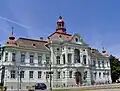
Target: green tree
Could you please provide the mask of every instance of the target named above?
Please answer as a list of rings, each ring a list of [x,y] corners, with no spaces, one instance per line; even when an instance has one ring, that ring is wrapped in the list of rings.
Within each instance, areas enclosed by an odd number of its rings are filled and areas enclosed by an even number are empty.
[[[111,74],[112,82],[116,82],[117,78],[118,80],[120,76],[120,63],[119,59],[118,59],[114,56],[110,55],[110,59],[109,57],[110,61],[111,69]]]

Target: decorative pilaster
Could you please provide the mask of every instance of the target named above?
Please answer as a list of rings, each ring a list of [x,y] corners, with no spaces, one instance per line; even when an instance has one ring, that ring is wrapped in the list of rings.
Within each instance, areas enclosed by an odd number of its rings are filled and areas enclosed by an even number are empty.
[[[91,70],[89,69],[87,69],[87,76],[86,81],[87,79],[87,85],[90,85],[91,83]]]
[[[68,56],[67,58],[68,54],[67,47],[65,45],[65,60],[66,62],[64,63],[68,63]]]

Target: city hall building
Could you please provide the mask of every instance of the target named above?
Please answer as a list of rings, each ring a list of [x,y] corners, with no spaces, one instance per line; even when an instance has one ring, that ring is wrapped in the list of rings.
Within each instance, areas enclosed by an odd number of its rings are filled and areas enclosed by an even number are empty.
[[[45,83],[49,89],[50,85],[50,81],[51,83],[51,87],[54,88],[74,87],[77,85],[81,86],[82,85],[103,84],[111,83],[111,71],[109,57],[107,53],[104,49],[102,50],[104,51],[100,52],[96,49],[92,48],[86,43],[84,41],[79,34],[68,34],[66,29],[64,26],[64,21],[62,17],[60,16],[57,22],[56,27],[56,31],[48,36],[46,40],[45,40],[41,37],[40,39],[36,40],[35,39],[21,38],[15,39],[15,35],[14,37],[12,32],[12,34],[6,42],[4,46],[3,45],[4,50],[1,51],[0,61],[0,65],[5,67],[5,73],[3,77],[1,69],[1,81],[4,81],[4,86],[7,86],[8,89],[16,89],[20,88],[21,89],[25,89],[29,86],[33,86],[37,83]]]

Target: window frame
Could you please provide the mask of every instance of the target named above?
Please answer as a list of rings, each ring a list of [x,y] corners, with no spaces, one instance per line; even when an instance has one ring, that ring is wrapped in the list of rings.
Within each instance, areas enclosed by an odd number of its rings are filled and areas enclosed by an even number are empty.
[[[98,62],[98,67],[100,68],[101,67],[100,62],[99,60]]]
[[[69,71],[69,78],[72,78],[72,71]]]
[[[21,53],[21,63],[25,63],[25,54],[23,53]]]
[[[38,78],[39,80],[42,76],[42,71],[38,71]]]
[[[83,55],[83,60],[85,66],[87,63],[87,56],[85,55]]]
[[[38,55],[38,64],[42,64],[42,55]]]
[[[28,63],[33,64],[34,64],[34,55],[30,55],[29,57],[31,58],[29,60],[31,61]]]
[[[15,62],[16,60],[16,53],[13,52],[12,55],[12,62]]]
[[[34,71],[29,71],[29,78],[32,79],[34,74]]]
[[[15,79],[16,78],[16,74],[15,70],[11,70],[10,75],[11,79]]]
[[[25,71],[20,71],[20,77],[23,78],[24,78],[24,75]]]
[[[72,62],[72,54],[70,53],[68,53],[68,63],[71,64]]]
[[[60,63],[60,56],[56,56],[56,64],[59,65]]]
[[[50,57],[48,56],[46,56],[46,64],[49,64],[50,62]]]
[[[57,71],[57,79],[60,79],[61,77],[61,72],[59,71]]]

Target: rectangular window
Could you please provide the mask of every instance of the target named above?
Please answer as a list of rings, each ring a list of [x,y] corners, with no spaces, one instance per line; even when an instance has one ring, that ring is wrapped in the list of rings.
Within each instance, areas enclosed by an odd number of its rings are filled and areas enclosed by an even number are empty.
[[[38,71],[38,78],[42,78],[41,77],[42,72],[40,71]]]
[[[71,60],[72,54],[68,54],[68,63],[72,64],[71,63]]]
[[[57,79],[60,79],[60,72],[57,72]]]
[[[33,64],[34,62],[34,56],[32,55],[30,55],[30,64]]]
[[[11,78],[14,78],[15,80],[15,70],[11,70]]]
[[[63,80],[65,77],[65,70],[63,73]]]
[[[50,58],[48,57],[46,57],[46,64],[49,64],[50,60]]]
[[[107,61],[107,67],[109,67],[109,63]]]
[[[25,54],[21,54],[21,63],[24,63],[25,61]]]
[[[60,64],[60,56],[56,56],[56,63],[59,64]]]
[[[97,73],[95,71],[94,76],[94,77],[96,81],[96,77]]]
[[[83,55],[83,61],[85,65],[86,63],[86,55]]]
[[[103,74],[103,78],[105,78],[105,71]]]
[[[8,53],[6,51],[5,56],[5,61],[8,61]]]
[[[16,54],[14,53],[12,53],[12,61],[15,62],[16,60],[15,61],[16,58]]]
[[[95,68],[96,64],[96,61],[93,61],[93,65]]]
[[[2,57],[0,54],[0,59],[1,61],[1,57]]]
[[[33,78],[33,71],[29,71],[29,78]]]
[[[100,67],[100,61],[98,61],[98,67]]]
[[[101,72],[99,72],[99,78],[101,78]]]
[[[72,71],[69,71],[69,78],[72,78]]]
[[[49,72],[46,72],[46,79],[49,78]]]
[[[42,56],[38,56],[38,64],[42,64]]]
[[[24,71],[20,71],[20,78],[24,78]]]
[[[102,61],[102,66],[104,69],[104,61]]]
[[[63,64],[65,64],[65,54],[63,54]]]

